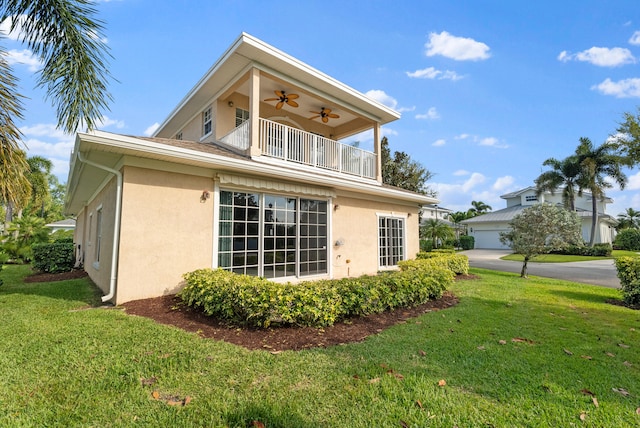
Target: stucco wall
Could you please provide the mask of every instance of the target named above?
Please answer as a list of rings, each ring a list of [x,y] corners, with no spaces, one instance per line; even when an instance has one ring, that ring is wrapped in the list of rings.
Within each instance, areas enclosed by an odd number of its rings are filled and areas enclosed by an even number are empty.
[[[334,201],[334,210],[332,214],[332,266],[334,279],[350,276],[358,276],[364,274],[374,274],[379,271],[378,260],[378,214],[401,217],[405,218],[406,226],[406,258],[413,259],[419,250],[419,233],[418,229],[419,213],[418,207],[363,199],[338,194]],[[339,246],[334,245],[337,240],[342,240],[343,245]]]
[[[124,170],[124,183],[122,207],[122,221],[118,278],[117,303],[175,292],[180,288],[182,274],[200,268],[211,266],[212,257],[213,183],[212,178],[126,166]],[[211,198],[201,201],[203,191],[209,192]]]

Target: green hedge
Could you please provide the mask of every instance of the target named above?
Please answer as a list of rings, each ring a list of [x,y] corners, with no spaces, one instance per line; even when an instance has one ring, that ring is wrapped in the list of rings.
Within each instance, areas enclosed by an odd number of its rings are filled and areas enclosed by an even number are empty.
[[[636,229],[628,228],[627,229],[623,229],[618,232],[615,239],[615,243],[616,247],[623,250],[634,251],[640,251],[640,230]]]
[[[475,243],[475,239],[473,236],[463,235],[464,236],[460,236],[459,240],[460,246],[463,250],[470,250],[474,248]]]
[[[635,306],[640,306],[640,259],[632,257],[619,257],[615,261],[617,272],[621,285],[621,290],[624,302],[628,305]]]
[[[453,283],[455,274],[441,263],[424,263],[416,267],[402,266],[400,271],[386,272],[376,276],[365,276],[335,280],[308,281],[296,284],[272,282],[262,278],[235,274],[225,270],[201,269],[184,275],[187,285],[178,295],[189,306],[200,309],[209,316],[215,316],[237,325],[265,327],[275,324],[319,327],[332,325],[337,321],[352,316],[366,315],[400,307],[417,305],[442,296],[443,291]]]
[[[33,257],[33,268],[38,271],[52,273],[67,272],[72,270],[74,266],[74,244],[69,242],[53,242],[55,243],[37,244],[32,245]]]
[[[461,254],[434,251],[432,252],[423,252],[417,253],[416,260],[400,261],[398,266],[418,264],[424,260],[435,261],[435,265],[442,266],[452,271],[453,273],[466,275],[469,271],[469,264],[468,257]]]
[[[572,245],[565,248],[561,250],[552,251],[551,254],[577,255],[586,256],[610,257],[612,253],[612,246],[607,243],[599,243],[601,244],[596,244],[592,247],[584,245]]]

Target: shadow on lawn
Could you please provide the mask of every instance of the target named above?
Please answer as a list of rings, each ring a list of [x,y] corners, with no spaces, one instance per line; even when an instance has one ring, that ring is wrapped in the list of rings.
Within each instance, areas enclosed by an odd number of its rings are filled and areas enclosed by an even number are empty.
[[[286,409],[277,412],[270,408],[264,405],[248,405],[236,409],[226,414],[225,417],[227,425],[256,428],[267,427],[280,427],[284,428],[297,427],[307,427],[320,426],[320,424],[311,420],[305,419],[300,415],[288,413]]]
[[[606,303],[611,298],[597,294],[585,292],[570,290],[549,290],[549,292],[555,295],[563,297],[574,300],[579,300],[592,303]]]

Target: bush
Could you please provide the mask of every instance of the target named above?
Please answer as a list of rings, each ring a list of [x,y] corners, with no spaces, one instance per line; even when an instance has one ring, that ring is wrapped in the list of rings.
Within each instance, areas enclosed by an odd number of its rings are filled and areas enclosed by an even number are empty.
[[[422,252],[417,254],[416,260],[401,261],[398,264],[401,269],[407,269],[418,268],[428,270],[443,267],[451,271],[455,274],[468,274],[469,268],[468,256],[452,253],[437,252],[424,253]]]
[[[425,252],[427,252],[432,251],[433,247],[433,244],[431,240],[422,239],[419,241],[420,245],[420,251]]]
[[[32,246],[33,256],[33,268],[38,271],[52,273],[67,272],[72,270],[74,265],[74,244],[67,242],[56,242],[45,244],[35,244]]]
[[[187,285],[178,295],[189,306],[201,309],[206,315],[219,317],[233,324],[261,327],[267,327],[273,324],[308,326],[328,326],[346,317],[376,313],[404,306],[417,305],[441,296],[444,290],[453,283],[454,273],[441,263],[424,263],[413,268],[403,267],[400,271],[386,272],[376,276],[365,276],[335,280],[308,281],[296,284],[271,282],[263,278],[235,274],[225,270],[200,269],[184,275]]]
[[[620,280],[623,299],[626,304],[632,306],[640,306],[640,259],[632,257],[619,257],[615,262],[618,276]]]
[[[572,245],[560,250],[550,252],[554,254],[575,255],[587,256],[602,257],[610,257],[612,253],[612,248],[611,244],[605,243],[599,243],[601,244],[596,244],[592,247],[584,245]]]
[[[460,247],[464,250],[470,250],[474,248],[475,243],[475,239],[473,236],[463,235],[462,237],[461,235],[459,239],[460,243]]]
[[[640,229],[635,229],[628,228],[620,230],[616,236],[615,240],[615,244],[617,248],[624,250],[633,251],[640,251]]]

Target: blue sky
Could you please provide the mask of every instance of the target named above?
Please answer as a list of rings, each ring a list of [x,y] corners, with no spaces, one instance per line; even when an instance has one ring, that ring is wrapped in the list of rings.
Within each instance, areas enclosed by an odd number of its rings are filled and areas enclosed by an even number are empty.
[[[435,174],[429,184],[438,191],[442,206],[455,210],[467,210],[472,200],[480,200],[499,210],[507,205],[498,196],[530,185],[543,170],[542,162],[549,157],[564,158],[573,152],[581,136],[600,144],[613,134],[624,112],[635,112],[640,103],[640,8],[635,1],[387,1],[278,1],[115,0],[98,2],[99,17],[106,22],[105,38],[113,56],[110,65],[114,79],[109,86],[114,100],[103,121],[102,130],[130,135],[149,135],[243,30],[401,112],[403,117],[383,128],[393,150],[405,151]],[[53,159],[57,176],[65,183],[73,137],[55,130],[55,112],[41,90],[36,90],[34,75],[39,63],[12,35],[2,41],[10,53],[25,99],[26,114],[21,126],[30,155],[41,155]],[[640,210],[640,171],[628,170],[630,181],[624,192],[614,188],[608,193],[615,201],[607,211],[615,216],[629,206]],[[364,148],[370,143],[365,135],[360,136]]]

